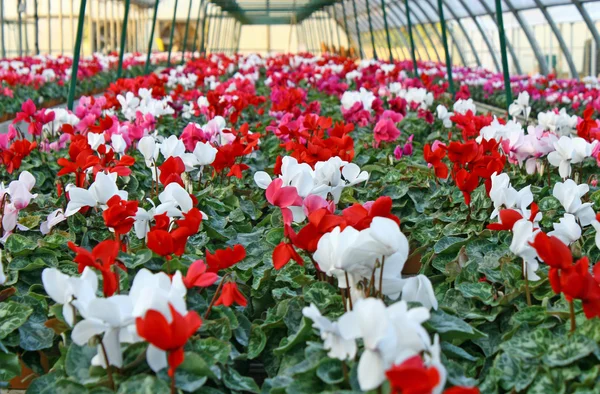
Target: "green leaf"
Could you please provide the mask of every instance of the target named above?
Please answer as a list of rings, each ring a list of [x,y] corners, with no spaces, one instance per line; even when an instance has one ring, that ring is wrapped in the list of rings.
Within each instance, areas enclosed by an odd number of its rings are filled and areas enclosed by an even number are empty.
[[[488,283],[484,282],[462,282],[456,286],[456,289],[460,291],[465,298],[474,298],[488,305],[496,305],[499,303],[493,299],[494,294],[492,285]]]
[[[18,355],[9,353],[4,353],[0,351],[0,382],[8,382],[13,378],[21,374],[21,368]]]
[[[434,247],[434,251],[436,254],[449,253],[457,253],[463,245],[465,245],[468,241],[468,239],[458,237],[450,236],[445,236],[440,239],[435,243]]]
[[[68,349],[65,361],[65,371],[67,375],[80,383],[86,383],[90,378],[90,367],[92,358],[97,354],[97,350],[95,347],[87,346],[79,346],[72,342]]]
[[[229,341],[232,335],[232,331],[229,320],[226,316],[221,318],[212,320],[205,321],[201,328],[201,333],[208,333],[208,334],[225,341]]]
[[[222,341],[216,338],[206,338],[194,341],[192,346],[194,350],[200,354],[204,359],[206,361],[212,364],[217,363],[226,364],[229,358],[229,355],[231,351],[231,343]]]
[[[245,377],[239,374],[236,370],[232,368],[228,368],[225,373],[223,377],[223,382],[227,388],[232,390],[249,392],[254,393],[259,393],[260,389],[254,380],[248,377]]]
[[[478,330],[459,318],[448,314],[440,310],[433,312],[429,320],[424,324],[432,330],[440,334],[440,337],[445,340],[462,339],[474,339],[484,337],[487,335]]]
[[[129,269],[134,269],[138,267],[143,265],[152,259],[152,251],[148,249],[143,250],[133,255],[131,254],[119,253],[118,259],[123,262],[124,265]]]
[[[33,309],[29,306],[10,301],[7,301],[0,303],[0,340],[4,339],[12,332],[24,324],[32,313]]]
[[[34,250],[37,246],[37,243],[32,240],[31,237],[27,237],[20,234],[12,233],[8,238],[5,245],[6,251],[7,251],[14,256],[16,255]]]
[[[33,308],[33,312],[27,321],[19,327],[20,341],[20,345],[24,350],[33,351],[49,348],[53,345],[54,331],[45,326],[47,319],[47,304],[45,298],[32,292],[24,296],[14,297],[15,301],[28,305]]]
[[[519,324],[537,325],[543,322],[547,317],[546,308],[542,306],[530,306],[519,311],[513,315],[511,319],[514,323]]]
[[[546,394],[550,393],[555,394],[561,394],[565,392],[564,382],[559,378],[557,379],[551,376],[549,372],[538,375],[536,380],[533,383],[527,392],[529,394]]]
[[[296,333],[286,338],[282,339],[280,346],[273,350],[274,355],[283,355],[295,346],[300,343],[305,341],[307,337],[311,334],[312,330],[312,322],[304,317],[301,322],[300,326]]]
[[[501,371],[500,383],[503,388],[507,391],[514,389],[518,392],[520,392],[530,385],[535,378],[537,374],[539,367],[536,363],[518,360],[512,357],[508,353],[504,353],[497,357],[495,364],[495,367]]]
[[[250,339],[248,345],[248,359],[253,359],[259,356],[265,347],[267,340],[266,336],[263,330],[257,325],[253,324],[251,330]]]
[[[124,382],[120,384],[117,394],[147,394],[166,393],[170,392],[169,386],[163,381],[153,376],[142,374],[140,375],[135,375]]]
[[[284,233],[283,228],[274,228],[267,233],[266,238],[267,242],[274,246],[280,243],[283,238]]]
[[[87,387],[72,381],[66,379],[62,379],[46,387],[38,394],[81,394],[88,393]]]
[[[576,335],[570,336],[564,335],[560,338],[556,338],[548,344],[547,353],[544,355],[543,360],[545,364],[552,367],[568,365],[595,352],[598,348],[596,342],[591,339],[581,335]]]
[[[341,303],[341,297],[338,293],[338,291],[335,287],[328,283],[319,281],[306,286],[303,291],[304,297],[307,303],[313,303],[321,311],[325,310],[329,306],[336,303]]]
[[[340,383],[344,381],[344,375],[343,370],[342,361],[335,359],[326,359],[320,363],[317,369],[317,375],[321,380],[327,384],[336,384]]]
[[[211,371],[210,366],[204,359],[202,356],[197,353],[193,352],[185,352],[185,357],[184,361],[179,368],[185,370],[190,373],[198,377],[207,377],[212,379],[216,379],[215,374]]]
[[[549,343],[552,343],[555,337],[548,329],[541,328],[532,332],[526,331],[520,334],[514,336],[509,340],[501,344],[500,348],[513,357],[523,359],[540,358],[545,352]]]

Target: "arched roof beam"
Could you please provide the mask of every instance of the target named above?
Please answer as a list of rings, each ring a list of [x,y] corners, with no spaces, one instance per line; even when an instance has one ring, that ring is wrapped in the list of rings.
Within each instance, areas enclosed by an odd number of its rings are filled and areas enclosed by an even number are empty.
[[[596,43],[596,48],[600,48],[600,35],[596,26],[594,22],[580,0],[571,0],[577,8],[591,33]],[[592,70],[592,74],[596,75],[596,70]]]
[[[413,24],[413,36],[415,33],[420,42],[427,56],[427,59],[431,61],[432,59],[430,55],[424,40],[418,29],[417,30],[416,25]],[[403,20],[405,24],[404,26],[407,27],[406,16],[406,9],[404,8],[402,3],[398,3],[394,4],[399,7],[398,8],[402,13]],[[418,53],[418,46],[415,45],[415,49]]]
[[[549,13],[546,6],[542,4],[540,0],[534,0],[537,5],[544,16],[553,32],[566,59],[569,67],[572,78],[578,78],[578,72],[576,67],[574,63],[570,52],[558,27]]]
[[[454,12],[452,8],[448,6],[446,0],[442,0],[443,5],[445,5],[447,10],[448,10],[453,19],[458,23],[458,25],[462,32],[470,47],[476,62],[478,66],[481,66],[481,62],[476,49],[473,43],[473,41],[469,36],[469,35],[458,17]]]
[[[411,3],[409,0],[409,5],[408,9],[423,28],[426,34],[427,32],[426,28],[427,24],[424,21],[423,22],[418,14],[409,8]],[[431,37],[431,35],[427,34],[426,36],[429,42],[430,42],[433,49],[438,62],[441,62],[441,58],[438,51],[437,50],[437,46],[433,41]],[[414,30],[417,31],[418,36],[421,37],[420,31],[416,28],[416,24]],[[423,39],[421,39],[423,43],[424,46],[426,47]]]
[[[472,12],[464,0],[458,0],[466,11],[475,24],[483,39],[487,47],[495,65],[497,71],[500,72],[501,68],[500,64],[493,47],[492,44],[487,36],[484,31],[476,16]]]
[[[465,58],[464,51],[461,44],[456,38],[452,29],[448,28],[447,30],[457,48],[458,48],[458,53],[464,66],[468,66],[467,62]],[[433,2],[433,0],[425,0],[424,3],[429,5],[430,7],[434,12],[434,13],[438,14],[438,11]]]
[[[540,47],[529,25],[522,17],[512,4],[510,0],[504,0],[510,11],[516,19],[519,24],[523,30],[528,40],[540,67],[540,72],[546,76],[549,72],[548,65],[543,55]]]
[[[390,13],[394,13],[399,22],[399,24],[397,28],[398,32],[406,46],[408,50],[410,55],[411,51],[410,50],[410,45],[409,41],[407,41],[405,36],[402,32],[401,27],[407,27],[407,24],[404,13],[400,9],[400,4],[398,3],[396,4],[390,4],[389,9]],[[415,49],[420,59],[424,59],[419,48],[415,44]],[[428,53],[426,52],[429,60],[431,60]],[[398,7],[392,7],[396,5]],[[406,34],[408,38],[408,33],[406,33]],[[412,56],[408,56],[409,59]],[[422,38],[419,36],[420,40]]]
[[[517,74],[522,74],[522,71],[518,57],[515,52],[514,48],[508,39],[508,38],[505,34],[505,41],[508,49],[513,59],[513,63],[515,67]],[[490,8],[484,0],[479,0],[480,3],[484,8],[491,18],[497,29],[499,30],[497,19],[495,15],[495,11]]]

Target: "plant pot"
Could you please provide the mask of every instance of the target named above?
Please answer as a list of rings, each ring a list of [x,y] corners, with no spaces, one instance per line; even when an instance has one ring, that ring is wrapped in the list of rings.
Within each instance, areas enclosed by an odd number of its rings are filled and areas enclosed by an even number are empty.
[[[421,253],[417,253],[410,256],[406,262],[402,271],[403,276],[404,275],[416,275],[418,274],[420,270],[422,265],[421,261],[422,255]]]

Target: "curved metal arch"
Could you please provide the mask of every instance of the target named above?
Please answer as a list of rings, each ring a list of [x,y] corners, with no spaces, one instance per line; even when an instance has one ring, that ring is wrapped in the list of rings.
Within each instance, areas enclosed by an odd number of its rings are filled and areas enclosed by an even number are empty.
[[[406,48],[408,47],[408,43],[405,38],[402,34],[400,30],[401,24],[402,22],[398,17],[394,10],[391,9],[391,7],[388,7],[388,11],[391,11],[388,13],[388,17],[393,17],[393,19],[396,23],[398,25],[394,27],[394,32],[395,34],[400,40],[404,45],[400,45],[399,48],[401,49],[402,53],[402,60],[406,59]]]
[[[400,59],[400,58],[404,59],[406,57],[405,48],[404,46],[400,45],[398,38],[399,36],[402,43],[406,44],[399,32],[398,26],[394,26],[389,28],[390,38],[392,38],[392,34],[395,36],[393,44],[395,44],[392,47],[396,55],[396,59]],[[388,20],[397,24],[400,22],[396,16],[388,6],[388,14],[387,12]],[[400,51],[401,53],[402,56],[400,56]]]
[[[540,67],[541,73],[547,75],[549,72],[547,63],[543,55],[540,47],[528,24],[521,16],[509,0],[504,0],[510,11],[513,15],[521,27],[528,40]]]
[[[400,19],[396,10],[388,6],[388,17],[392,20],[397,24],[392,30],[397,38],[398,36],[400,40],[404,45],[397,45],[402,52],[402,60],[407,59],[407,54],[406,50],[408,44],[401,32],[401,29],[400,29],[402,22]],[[399,55],[397,59],[400,59]]]
[[[344,31],[346,35],[347,44],[348,46],[348,50],[353,47],[350,37],[348,26],[347,15],[344,0],[341,0],[342,15],[344,19]],[[334,7],[338,5],[336,3],[336,5]]]
[[[415,4],[430,24],[430,27],[436,36],[441,46],[443,46],[443,41],[441,36],[440,33],[435,26],[435,22],[430,18],[428,14],[421,5],[419,1],[415,1],[417,2],[412,2],[412,4]],[[459,50],[460,57],[463,64],[464,65],[466,66],[466,63],[462,51]],[[436,12],[435,10],[434,8],[434,12]]]
[[[495,52],[489,39],[485,33],[481,25],[476,17],[467,5],[464,0],[458,0],[463,8],[465,9],[471,19],[472,19],[481,35],[491,55],[497,71],[499,72],[501,69],[501,67]]]
[[[364,52],[360,35],[360,31],[358,23],[358,18],[356,4],[356,0],[352,0],[353,10],[353,15],[355,23],[355,32],[357,37],[359,48],[359,57],[362,59],[364,56]]]
[[[428,33],[426,36],[430,43],[436,56],[438,62],[441,62],[441,58],[438,51],[437,52],[437,47]],[[415,18],[423,28],[424,31],[427,32],[426,27],[426,23],[421,21],[421,18],[414,12],[415,11],[410,9],[409,5],[409,10]],[[414,31],[415,29],[417,32],[418,36],[422,37],[419,31],[419,30],[415,27]],[[423,40],[422,41],[424,46],[426,47]],[[410,6],[411,2],[409,2]]]
[[[431,62],[432,58],[428,51],[424,40],[422,36],[416,27],[417,26],[413,26],[413,38],[415,33],[421,44],[426,55],[427,55],[427,59]],[[394,4],[394,5],[398,6],[398,10],[401,12],[405,22],[405,27],[407,26],[406,23],[406,12],[405,8],[402,8],[403,3],[398,3]],[[418,46],[415,45],[415,50],[418,51]],[[423,59],[422,56],[421,59]]]
[[[578,72],[576,67],[574,63],[570,52],[558,27],[549,13],[546,6],[541,3],[540,0],[534,0],[534,1],[544,16],[553,32],[566,59],[569,67],[572,78],[578,78]]]
[[[508,49],[513,59],[513,63],[518,74],[522,74],[522,71],[518,57],[509,39],[505,36],[505,41]],[[484,0],[479,0],[479,3],[483,6],[487,13],[491,18],[495,26],[499,30],[498,22],[495,16],[495,11],[490,8]]]
[[[405,39],[408,37],[408,33],[404,34],[400,28],[401,26],[406,28],[407,24],[405,17],[402,13],[400,7],[394,8],[389,6],[390,12],[394,12],[399,21],[403,25],[398,27],[398,31],[409,52],[409,56],[406,58],[411,58],[410,51],[410,44],[409,39],[411,38]],[[415,49],[420,59],[424,59],[419,48],[415,44]],[[431,60],[428,54],[427,55],[430,60]],[[393,5],[399,5],[399,3]]]
[[[457,41],[453,31],[451,30],[453,29],[448,28],[447,31],[452,39],[453,43],[457,47],[459,55],[464,66],[468,65],[466,60],[465,58],[464,51],[461,44]],[[434,0],[425,0],[422,2],[429,5],[436,15],[438,12],[437,8],[435,6],[432,2]]]
[[[346,11],[346,7],[342,4],[344,0],[340,1],[344,18],[344,24],[342,28],[346,34],[346,38],[348,41],[348,47],[354,47],[359,52],[359,48],[352,44],[352,40],[357,44],[360,39],[356,30],[356,27],[352,26],[352,23],[349,23]],[[342,26],[340,22],[334,19],[339,26]],[[354,18],[354,14],[354,13],[350,15]],[[326,11],[328,15],[330,11]],[[338,5],[336,4],[334,7]],[[360,51],[359,54],[360,56]]]
[[[600,35],[593,20],[591,18],[589,14],[583,5],[580,0],[571,0],[577,8],[591,33],[596,43],[596,48],[600,48]],[[596,70],[592,70],[592,74],[596,75]]]
[[[446,0],[442,0],[443,5],[445,5],[450,14],[457,23],[468,43],[471,49],[476,62],[478,66],[481,66],[481,62],[476,49],[473,43],[473,41],[469,36],[461,21],[460,20],[454,12],[452,8],[448,6],[447,2]]]
[[[372,48],[374,56],[373,57],[375,60],[380,59],[379,55],[376,50],[377,44],[380,40],[385,41],[385,33],[383,25],[382,19],[375,18],[374,15],[371,15],[371,20],[369,25],[368,16],[367,17],[367,22],[372,30],[369,32],[371,36]],[[376,7],[369,11],[369,13],[374,12],[379,9]],[[376,22],[380,22],[380,25],[375,25]],[[362,15],[363,19],[365,16],[363,13]]]

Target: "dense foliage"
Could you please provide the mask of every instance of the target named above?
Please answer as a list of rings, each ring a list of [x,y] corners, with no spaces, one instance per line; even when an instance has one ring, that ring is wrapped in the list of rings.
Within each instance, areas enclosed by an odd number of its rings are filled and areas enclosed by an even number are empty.
[[[574,81],[563,84],[566,100],[545,102],[530,110],[530,89],[523,89],[504,120],[478,113],[470,94],[482,100],[487,86],[465,77],[456,98],[449,96],[442,66],[424,63],[415,77],[409,63],[357,62],[339,57],[279,56],[270,58],[212,55],[157,74],[118,80],[101,97],[82,99],[75,111],[38,109],[33,101],[22,101],[11,133],[0,136],[2,244],[0,263],[0,385],[27,388],[30,393],[246,392],[267,393],[365,392],[424,393],[595,393],[600,383],[600,265],[600,225],[594,209],[600,202],[597,177],[600,150],[593,94],[570,95]],[[484,95],[492,102],[503,94],[497,87]],[[577,100],[582,117],[571,115]]]

